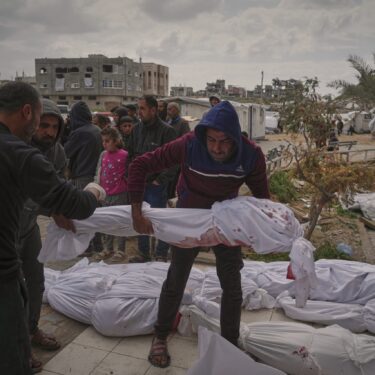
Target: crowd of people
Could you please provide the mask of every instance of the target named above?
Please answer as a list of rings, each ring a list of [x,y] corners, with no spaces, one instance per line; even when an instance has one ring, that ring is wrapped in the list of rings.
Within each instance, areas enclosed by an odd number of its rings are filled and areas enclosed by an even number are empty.
[[[37,215],[50,216],[59,226],[67,230],[75,231],[73,219],[82,219],[91,215],[97,207],[131,204],[134,229],[138,232],[138,255],[126,257],[126,237],[101,236],[98,232],[84,254],[94,260],[127,261],[134,263],[155,260],[171,263],[160,297],[158,319],[155,326],[155,336],[151,345],[149,360],[155,367],[167,367],[171,363],[166,342],[177,313],[190,271],[199,248],[181,249],[158,240],[153,255],[151,249],[152,224],[142,213],[142,202],[147,202],[152,207],[166,207],[168,198],[177,197],[177,208],[210,208],[215,202],[235,198],[242,183],[246,183],[256,198],[270,198],[264,156],[257,145],[242,134],[236,111],[230,103],[215,96],[210,98],[211,107],[192,132],[188,122],[181,117],[178,103],[159,100],[152,96],[143,96],[134,104],[113,108],[111,119],[103,114],[93,114],[85,102],[79,101],[74,104],[65,123],[55,103],[41,97],[35,89],[23,82],[11,82],[0,87],[0,142],[1,166],[0,200],[3,213],[0,220],[0,374],[19,375],[40,372],[43,364],[32,354],[31,346],[37,345],[47,350],[59,350],[60,344],[56,337],[49,335],[38,327],[44,284],[43,266],[36,260],[42,244]],[[221,335],[236,346],[239,335],[242,295],[240,271],[243,265],[240,247],[218,245],[213,250],[216,257],[217,271],[223,291],[221,309]]]

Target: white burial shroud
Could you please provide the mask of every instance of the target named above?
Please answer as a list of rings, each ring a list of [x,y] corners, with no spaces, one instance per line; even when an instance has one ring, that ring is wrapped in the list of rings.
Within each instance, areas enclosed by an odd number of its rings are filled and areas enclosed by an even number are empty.
[[[143,214],[152,221],[155,237],[170,244],[186,248],[201,246],[214,246],[221,243],[230,246],[244,245],[252,247],[257,253],[290,252],[291,264],[291,269],[296,280],[296,306],[304,306],[309,294],[310,288],[316,281],[313,254],[314,248],[311,243],[303,238],[303,229],[289,208],[282,204],[273,202],[269,200],[242,196],[234,199],[215,203],[211,209],[163,208],[151,208],[145,203],[143,207]],[[38,259],[42,263],[53,260],[64,260],[71,259],[84,252],[94,234],[98,232],[120,236],[133,236],[138,234],[132,227],[131,206],[111,206],[113,207],[98,208],[90,218],[81,221],[75,220],[76,233],[63,230],[52,223],[47,227],[47,235]]]

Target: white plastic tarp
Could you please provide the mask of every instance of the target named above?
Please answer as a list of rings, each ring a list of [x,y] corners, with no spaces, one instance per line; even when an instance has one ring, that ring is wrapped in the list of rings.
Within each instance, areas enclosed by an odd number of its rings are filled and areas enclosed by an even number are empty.
[[[363,334],[354,334],[347,330],[336,325],[319,329],[304,324],[289,322],[258,322],[241,325],[240,340],[240,346],[249,353],[259,358],[261,362],[292,375],[310,374],[315,375],[371,375],[375,373],[375,337]],[[181,310],[182,317],[178,328],[180,333],[188,335],[198,331],[199,327],[205,327],[215,332],[219,332],[219,321],[207,315],[196,306],[184,306]]]
[[[198,338],[199,360],[188,370],[187,375],[226,375],[230,374],[241,375],[247,375],[251,374],[262,375],[286,375],[285,373],[269,366],[255,362],[254,360],[216,333],[211,332],[205,328],[201,327],[199,329]]]

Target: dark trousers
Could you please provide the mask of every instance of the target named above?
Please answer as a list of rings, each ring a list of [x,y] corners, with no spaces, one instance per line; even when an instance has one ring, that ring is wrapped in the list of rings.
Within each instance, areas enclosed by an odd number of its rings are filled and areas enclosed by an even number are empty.
[[[17,245],[17,249],[22,262],[22,270],[25,278],[29,301],[28,302],[29,309],[28,314],[29,318],[28,321],[30,334],[34,334],[37,330],[40,317],[44,287],[44,267],[37,259],[42,246],[39,226],[36,223],[33,227],[24,237],[20,238]]]
[[[32,373],[29,360],[31,355],[29,332],[28,333],[26,314],[27,314],[26,291],[24,283],[20,278],[13,278],[9,280],[0,280],[0,374],[13,375],[31,375]]]
[[[242,295],[241,278],[240,270],[243,266],[242,256],[240,247],[228,247],[224,245],[218,245],[213,248],[216,258],[216,264],[217,272],[222,290],[221,311],[220,321],[221,327],[221,335],[236,346],[239,335],[239,330],[241,318]],[[196,248],[192,249],[183,249],[172,246],[171,251],[172,257],[166,280],[163,285],[160,297],[157,323],[155,326],[156,336],[161,339],[165,339],[170,332],[181,302],[186,284],[195,258],[200,250]]]
[[[151,208],[165,208],[167,204],[167,194],[166,187],[162,185],[157,185],[147,184],[144,194],[144,201],[150,204]],[[138,247],[141,254],[144,258],[149,259],[150,257],[150,237],[146,235],[138,236]],[[163,241],[159,240],[157,242],[155,254],[157,256],[166,257],[168,253],[169,248],[169,244]]]

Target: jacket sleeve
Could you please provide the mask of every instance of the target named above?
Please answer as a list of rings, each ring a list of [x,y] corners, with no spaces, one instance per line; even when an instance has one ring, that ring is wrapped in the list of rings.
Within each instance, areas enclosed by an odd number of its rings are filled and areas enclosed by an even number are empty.
[[[264,155],[259,146],[257,152],[255,164],[253,169],[250,174],[247,175],[245,182],[251,191],[255,198],[260,198],[270,199],[270,194],[267,176],[266,169],[266,164]]]
[[[152,152],[149,152],[135,158],[129,167],[128,184],[128,190],[130,201],[131,203],[142,202],[146,181],[147,174],[160,172],[169,168],[177,166],[183,162],[186,146],[188,139],[185,137],[181,137],[163,145]]]
[[[83,219],[89,217],[94,212],[97,202],[95,196],[89,192],[80,191],[64,180],[59,178],[52,164],[40,153],[34,152],[24,159],[22,164],[18,171],[19,175],[19,179],[22,183],[21,188],[26,196],[30,198],[52,214],[62,214],[68,218],[77,219]]]

